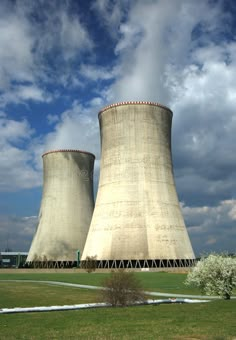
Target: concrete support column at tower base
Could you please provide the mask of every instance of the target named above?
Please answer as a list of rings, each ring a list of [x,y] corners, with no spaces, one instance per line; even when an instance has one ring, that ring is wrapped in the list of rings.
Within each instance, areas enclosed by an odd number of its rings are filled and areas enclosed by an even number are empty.
[[[101,269],[138,269],[136,270],[148,268],[147,269],[151,268],[155,269],[160,268],[184,268],[191,267],[195,264],[196,260],[194,259],[152,259],[136,260],[132,259],[130,260],[100,260],[96,261],[96,268]],[[81,268],[86,269],[87,264],[86,261],[82,261],[81,264]]]

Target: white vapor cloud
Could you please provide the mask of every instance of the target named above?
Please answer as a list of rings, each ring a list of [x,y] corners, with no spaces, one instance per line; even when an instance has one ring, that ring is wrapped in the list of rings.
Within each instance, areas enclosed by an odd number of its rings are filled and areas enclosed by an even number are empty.
[[[79,103],[75,101],[70,109],[62,113],[60,117],[60,120],[56,123],[54,131],[48,134],[45,139],[44,147],[45,151],[57,149],[78,149],[88,151],[94,153],[97,157],[100,153],[100,141],[97,116],[98,108],[101,104],[101,98],[95,98],[91,102],[89,107],[85,108],[84,106]]]
[[[167,105],[172,104],[172,69],[173,67],[180,71],[191,62],[191,51],[196,48],[205,41],[206,37],[210,38],[213,33],[217,35],[218,24],[224,22],[224,16],[221,12],[219,6],[212,7],[208,2],[204,1],[195,2],[183,0],[176,2],[162,1],[136,1],[130,10],[127,21],[121,23],[120,28],[120,33],[121,37],[118,42],[115,50],[118,55],[121,70],[120,74],[111,90],[112,94],[113,100],[117,101],[130,100],[136,100],[159,101]],[[193,35],[194,31],[199,26],[205,32],[198,38]]]

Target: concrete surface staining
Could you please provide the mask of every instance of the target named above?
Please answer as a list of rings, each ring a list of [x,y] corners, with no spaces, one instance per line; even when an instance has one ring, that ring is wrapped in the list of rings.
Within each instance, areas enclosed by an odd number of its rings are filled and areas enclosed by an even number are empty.
[[[93,188],[93,179],[94,155],[89,153],[77,150],[59,150],[50,152],[43,154],[43,168],[44,172],[43,193],[39,218],[39,223],[27,258],[27,262],[57,263],[61,261],[63,265],[77,260],[77,252],[79,249],[80,255],[83,250],[91,219],[94,207]]]
[[[108,106],[99,113],[102,147],[100,176],[99,185],[95,208],[82,258],[84,262],[87,256],[97,256],[98,267],[104,268],[133,267],[187,266],[192,264],[195,258],[182,215],[177,196],[173,175],[171,153],[171,132],[172,114],[171,110],[159,104],[146,102],[126,102]]]

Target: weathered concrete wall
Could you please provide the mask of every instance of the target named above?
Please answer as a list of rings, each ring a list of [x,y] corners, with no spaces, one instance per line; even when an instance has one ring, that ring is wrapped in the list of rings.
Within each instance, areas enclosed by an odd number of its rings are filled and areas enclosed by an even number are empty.
[[[164,259],[191,259],[195,258],[182,215],[176,191],[172,168],[171,149],[171,132],[172,112],[167,108],[158,104],[137,102],[116,104],[102,110],[99,114],[102,148],[100,180],[95,208],[82,259],[85,260],[86,256],[97,256],[97,260]]]
[[[28,255],[27,262],[34,261],[38,256],[42,262],[46,256],[47,260],[56,261],[75,261],[77,250],[83,251],[84,246],[94,207],[93,188],[93,179],[94,155],[84,152],[76,150],[60,150],[49,152],[43,155],[44,176],[43,187],[43,193],[39,218],[39,223]]]

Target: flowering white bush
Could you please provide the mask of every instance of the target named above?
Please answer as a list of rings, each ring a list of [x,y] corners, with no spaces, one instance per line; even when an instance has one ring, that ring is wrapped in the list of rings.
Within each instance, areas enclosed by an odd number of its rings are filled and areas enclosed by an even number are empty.
[[[192,285],[198,287],[205,293],[209,296],[215,294],[229,300],[232,293],[233,288],[236,287],[236,258],[230,257],[226,255],[222,254],[211,254],[207,257],[203,257],[189,273],[185,282],[186,285]]]

